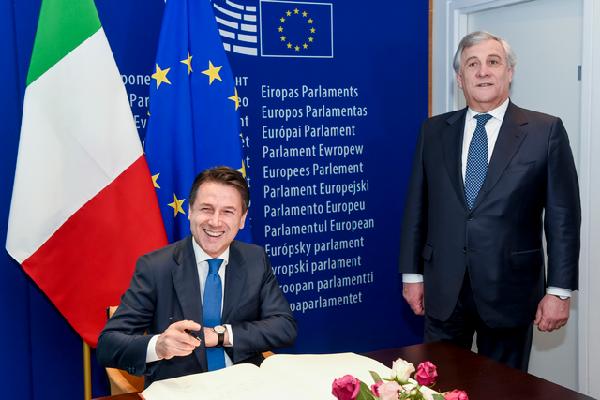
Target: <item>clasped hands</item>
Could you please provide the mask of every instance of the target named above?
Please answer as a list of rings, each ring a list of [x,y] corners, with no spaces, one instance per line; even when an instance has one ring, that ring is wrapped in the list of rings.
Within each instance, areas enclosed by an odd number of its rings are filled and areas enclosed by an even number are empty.
[[[201,345],[201,339],[195,335],[203,328],[205,347],[216,347],[218,340],[217,335],[212,328],[204,328],[199,324],[191,320],[183,320],[172,323],[158,338],[155,347],[157,355],[161,359],[170,359],[176,356],[186,356],[192,353],[195,349]]]

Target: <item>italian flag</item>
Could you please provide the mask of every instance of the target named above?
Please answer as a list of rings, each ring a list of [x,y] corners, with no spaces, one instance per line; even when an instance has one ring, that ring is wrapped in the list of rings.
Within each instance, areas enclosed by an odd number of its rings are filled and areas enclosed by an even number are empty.
[[[99,19],[93,0],[42,0],[36,37],[27,78],[19,149],[9,218],[6,248],[88,344],[96,346],[98,336],[106,321],[106,306],[117,305],[130,280],[138,257],[167,243],[152,182],[127,99],[127,94]]]

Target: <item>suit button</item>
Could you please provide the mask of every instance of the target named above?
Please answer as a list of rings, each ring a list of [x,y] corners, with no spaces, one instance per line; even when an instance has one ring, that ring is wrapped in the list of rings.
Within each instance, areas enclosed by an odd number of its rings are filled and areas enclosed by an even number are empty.
[[[467,247],[465,247],[467,246],[463,247],[463,253],[466,254],[467,252]]]

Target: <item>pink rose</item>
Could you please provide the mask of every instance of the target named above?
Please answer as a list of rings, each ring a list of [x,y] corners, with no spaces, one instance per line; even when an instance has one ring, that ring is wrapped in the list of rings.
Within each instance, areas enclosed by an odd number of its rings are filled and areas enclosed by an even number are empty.
[[[432,363],[428,361],[418,364],[416,375],[414,375],[415,380],[421,385],[429,386],[434,383],[438,375],[436,366]]]
[[[349,374],[342,377],[335,379],[332,384],[332,394],[339,400],[353,400],[357,397],[360,390],[360,381]]]
[[[469,400],[467,393],[463,391],[459,390],[453,390],[453,391],[445,393],[444,395],[444,399],[447,400]]]
[[[378,397],[380,396],[379,387],[384,383],[383,381],[379,381],[371,385],[370,389],[371,391],[374,396]]]
[[[395,381],[389,381],[384,383],[378,387],[379,395],[380,400],[397,400],[401,391],[403,391],[402,386]]]

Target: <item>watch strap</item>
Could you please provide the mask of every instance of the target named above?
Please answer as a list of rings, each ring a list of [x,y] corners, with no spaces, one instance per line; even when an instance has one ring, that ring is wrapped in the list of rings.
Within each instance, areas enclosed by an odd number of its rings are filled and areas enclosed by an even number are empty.
[[[217,345],[217,347],[223,347],[224,341],[224,337],[225,329],[222,329],[221,332],[218,332],[214,327],[213,330],[217,335],[218,340]],[[221,328],[225,328],[223,327],[221,326]]]

